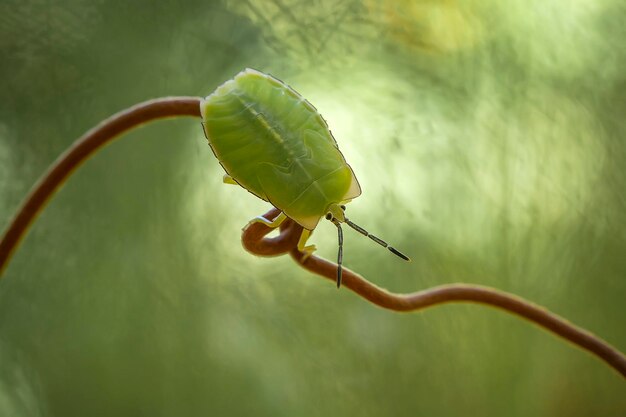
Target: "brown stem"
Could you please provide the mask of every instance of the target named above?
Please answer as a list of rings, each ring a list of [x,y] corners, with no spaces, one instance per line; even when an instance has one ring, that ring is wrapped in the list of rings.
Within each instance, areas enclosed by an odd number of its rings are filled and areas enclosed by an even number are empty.
[[[626,377],[626,356],[601,339],[538,306],[513,295],[490,288],[464,284],[444,285],[409,294],[394,294],[378,287],[348,269],[343,268],[343,284],[357,294],[375,304],[387,309],[403,312],[415,311],[447,302],[474,302],[500,308],[531,321],[597,356]],[[114,139],[121,133],[151,120],[176,116],[191,116],[200,117],[198,97],[171,97],[144,102],[117,114],[106,120],[77,140],[64,154],[60,156],[33,188],[13,219],[0,242],[0,277],[17,245],[44,205],[63,182],[76,168],[97,150]],[[288,252],[299,265],[310,271],[335,282],[337,265],[313,255],[304,260],[304,253],[297,251],[297,244],[302,228],[288,219],[281,225],[279,236],[274,238],[264,237],[273,230],[261,223],[252,223],[245,228],[242,237],[243,246],[253,254],[261,256],[278,256]],[[279,210],[273,209],[263,216],[271,220],[279,214]]]
[[[52,165],[32,189],[14,217],[0,242],[0,278],[10,258],[12,253],[40,211],[52,195],[77,167],[99,149],[112,141],[120,134],[134,127],[152,120],[176,116],[193,116],[200,117],[199,98],[193,97],[168,97],[148,101],[141,103],[114,115],[86,133],[71,145]]]
[[[626,378],[626,356],[602,339],[535,304],[514,295],[488,287],[465,284],[455,284],[443,285],[408,294],[398,294],[389,292],[375,285],[356,273],[343,267],[343,285],[367,300],[383,308],[400,312],[412,312],[441,304],[453,302],[472,302],[499,308],[530,321],[590,352],[606,362],[610,366]],[[261,223],[253,223],[244,229],[242,240],[244,247],[252,253],[261,256],[277,256],[288,252],[299,265],[316,274],[335,282],[337,268],[336,264],[313,255],[304,260],[304,253],[297,250],[296,246],[302,227],[287,219],[280,227],[281,232],[279,236],[271,239],[263,237],[273,229]],[[274,208],[263,216],[268,219],[274,219],[280,211]],[[256,248],[264,248],[258,252]]]

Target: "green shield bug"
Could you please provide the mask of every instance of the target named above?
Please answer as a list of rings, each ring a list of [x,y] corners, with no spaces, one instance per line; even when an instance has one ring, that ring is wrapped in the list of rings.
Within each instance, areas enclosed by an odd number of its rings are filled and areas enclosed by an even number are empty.
[[[313,245],[305,246],[310,234],[323,216],[337,226],[339,245],[338,253],[337,286],[341,285],[341,272],[343,244],[342,222],[408,261],[408,257],[345,217],[345,204],[361,194],[361,188],[351,168],[345,160],[325,121],[313,106],[293,89],[274,77],[252,69],[246,69],[221,85],[200,104],[205,134],[213,152],[226,172],[224,182],[241,186],[256,196],[269,202],[282,212],[273,222],[261,217],[254,219],[275,228],[288,217],[304,228],[297,247],[309,256],[316,249]]]

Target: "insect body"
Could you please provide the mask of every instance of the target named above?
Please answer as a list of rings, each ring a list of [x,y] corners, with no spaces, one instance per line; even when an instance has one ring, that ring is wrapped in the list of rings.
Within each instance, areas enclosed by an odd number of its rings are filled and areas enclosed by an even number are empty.
[[[345,204],[361,194],[361,188],[350,166],[346,163],[325,121],[311,104],[291,88],[276,78],[252,69],[246,69],[219,87],[201,103],[204,130],[212,150],[227,174],[223,180],[228,183],[238,184],[256,196],[269,202],[282,211],[281,215],[272,222],[262,218],[256,219],[274,227],[288,217],[305,228],[298,246],[309,255],[315,250],[314,246],[305,246],[307,239],[322,217],[326,217],[338,227],[339,239],[338,274],[337,285],[341,283],[342,234],[340,223],[344,222],[404,259],[408,258],[350,221],[344,216]]]

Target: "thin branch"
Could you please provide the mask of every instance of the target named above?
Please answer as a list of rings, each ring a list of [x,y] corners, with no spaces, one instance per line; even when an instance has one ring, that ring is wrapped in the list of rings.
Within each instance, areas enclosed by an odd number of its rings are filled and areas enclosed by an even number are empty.
[[[444,285],[409,294],[394,294],[376,286],[354,272],[343,268],[343,285],[362,297],[383,308],[401,312],[414,311],[449,302],[475,302],[499,308],[528,320],[594,354],[626,377],[626,356],[601,339],[541,307],[513,295],[490,288],[463,284]],[[59,187],[77,167],[99,149],[127,130],[152,120],[176,116],[189,116],[200,117],[198,97],[170,97],[145,102],[117,114],[106,120],[80,138],[62,155],[55,162],[33,188],[11,222],[0,243],[0,277],[18,244],[38,214]],[[251,223],[243,230],[242,243],[247,250],[258,256],[276,256],[289,253],[301,267],[335,282],[337,265],[314,255],[304,259],[304,254],[296,249],[302,227],[287,219],[281,226],[279,236],[272,238],[265,237],[273,230],[261,223]],[[274,208],[263,216],[269,219],[276,217],[280,212]]]
[[[626,378],[626,356],[608,343],[595,335],[573,324],[542,307],[514,295],[484,286],[461,284],[452,284],[439,286],[408,294],[400,294],[392,293],[375,285],[356,273],[343,267],[343,285],[367,300],[383,308],[399,312],[413,312],[441,304],[453,302],[471,302],[496,307],[528,320],[588,351],[600,358]],[[242,239],[244,247],[253,254],[261,256],[275,256],[287,253],[302,267],[335,283],[337,270],[337,264],[313,255],[304,259],[305,254],[297,250],[297,242],[303,227],[288,219],[280,227],[280,236],[272,238],[264,238],[272,229],[261,223],[252,223],[243,230]],[[273,219],[279,214],[279,210],[274,208],[263,216],[268,219]]]
[[[152,120],[177,116],[193,116],[200,117],[199,98],[195,97],[167,97],[144,102],[116,114],[105,120],[73,143],[52,165],[32,189],[14,217],[0,242],[0,278],[14,250],[43,207],[54,193],[77,167],[103,146],[113,141],[120,134],[135,127]]]

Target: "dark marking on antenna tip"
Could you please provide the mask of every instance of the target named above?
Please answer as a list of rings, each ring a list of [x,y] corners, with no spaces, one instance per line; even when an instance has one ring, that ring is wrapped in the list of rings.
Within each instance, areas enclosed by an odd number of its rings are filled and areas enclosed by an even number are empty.
[[[352,222],[347,218],[345,218],[345,222],[352,228],[358,232],[368,237],[375,242],[384,247],[389,249],[392,253],[406,261],[410,261],[410,258],[391,246],[389,246],[387,242],[371,234],[361,227],[356,224]],[[337,224],[338,228],[339,226],[338,222]]]
[[[386,247],[393,253],[399,257],[406,261],[411,261],[409,257],[400,252],[391,246]]]
[[[342,267],[339,265],[337,269],[337,288],[339,289],[341,285],[342,279]]]

